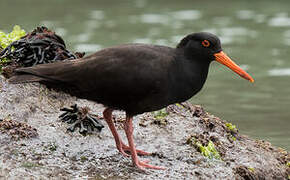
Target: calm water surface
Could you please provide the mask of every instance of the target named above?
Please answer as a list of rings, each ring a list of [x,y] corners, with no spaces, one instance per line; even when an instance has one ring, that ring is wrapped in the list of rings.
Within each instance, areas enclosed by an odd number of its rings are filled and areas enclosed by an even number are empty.
[[[253,1],[248,0],[236,1],[187,1],[165,0],[161,1],[147,0],[124,0],[120,1],[94,0],[79,1],[73,0],[52,0],[48,1],[36,0],[0,0],[0,29],[10,31],[15,23],[29,31],[39,25],[45,25],[54,30],[64,38],[69,48],[73,50],[92,52],[108,46],[130,42],[149,43],[173,46],[185,35],[193,32],[204,31],[213,32],[220,37],[223,45],[224,51],[253,76],[256,82],[252,84],[239,77],[228,69],[216,63],[212,64],[207,82],[202,91],[191,100],[195,104],[201,104],[210,112],[237,125],[241,132],[255,138],[268,140],[274,144],[290,150],[290,30],[290,1],[275,0]]]

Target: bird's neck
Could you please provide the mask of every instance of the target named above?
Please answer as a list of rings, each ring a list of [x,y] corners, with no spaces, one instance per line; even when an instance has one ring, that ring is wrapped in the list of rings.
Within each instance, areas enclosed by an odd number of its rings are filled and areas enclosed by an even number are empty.
[[[175,66],[173,76],[173,80],[172,91],[175,96],[173,99],[181,99],[184,101],[188,99],[197,93],[201,90],[207,78],[209,66],[210,62],[205,60],[199,59],[198,61],[194,59],[189,59],[182,55],[178,55],[176,58],[174,66]]]
[[[183,64],[183,76],[185,80],[186,78],[186,82],[183,83],[188,83],[188,87],[190,87],[192,88],[191,93],[192,91],[195,95],[198,91],[200,91],[204,84],[207,78],[209,67],[209,62],[207,61],[196,61],[188,59],[183,59],[181,63]]]

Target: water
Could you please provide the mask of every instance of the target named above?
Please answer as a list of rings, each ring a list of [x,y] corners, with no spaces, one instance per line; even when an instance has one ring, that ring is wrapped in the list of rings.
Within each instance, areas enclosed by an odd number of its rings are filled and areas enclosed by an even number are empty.
[[[238,1],[187,1],[165,0],[161,1],[145,0],[125,0],[121,1],[89,0],[84,1],[70,0],[52,0],[48,1],[30,0],[0,0],[0,29],[8,31],[12,29],[13,25],[18,24],[28,31],[39,25],[45,25],[54,30],[65,39],[69,49],[81,51],[93,52],[102,48],[118,44],[131,42],[148,43],[173,46],[185,35],[193,32],[208,31],[217,34],[221,39],[224,51],[253,76],[255,80],[254,84],[249,83],[216,62],[211,65],[209,77],[202,91],[192,99],[193,103],[202,105],[210,112],[237,125],[241,132],[255,138],[268,140],[273,144],[290,150],[290,62],[289,58],[290,48],[290,1],[276,0],[252,1],[248,0]]]

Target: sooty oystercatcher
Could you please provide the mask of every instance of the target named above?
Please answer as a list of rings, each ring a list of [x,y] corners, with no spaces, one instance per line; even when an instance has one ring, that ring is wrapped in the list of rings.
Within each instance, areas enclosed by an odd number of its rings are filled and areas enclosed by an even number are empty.
[[[242,77],[254,83],[253,78],[232,61],[222,50],[220,41],[218,37],[212,34],[204,32],[190,34],[182,39],[176,48],[155,45],[139,44],[126,44],[104,49],[97,52],[91,55],[78,60],[65,61],[17,69],[14,76],[8,80],[12,83],[16,83],[39,82],[53,88],[61,90],[75,96],[100,103],[106,106],[103,115],[115,139],[116,145],[119,151],[126,156],[130,156],[125,152],[130,152],[132,159],[134,165],[141,169],[147,168],[158,169],[164,169],[161,167],[150,165],[145,161],[140,161],[136,155],[149,155],[149,153],[136,149],[133,139],[133,129],[132,120],[134,115],[152,111],[158,110],[174,103],[179,103],[189,99],[201,90],[206,80],[210,63],[215,60],[231,69]],[[122,110],[126,112],[126,119],[124,123],[124,128],[128,141],[128,146],[122,141],[116,129],[112,120],[112,110]]]

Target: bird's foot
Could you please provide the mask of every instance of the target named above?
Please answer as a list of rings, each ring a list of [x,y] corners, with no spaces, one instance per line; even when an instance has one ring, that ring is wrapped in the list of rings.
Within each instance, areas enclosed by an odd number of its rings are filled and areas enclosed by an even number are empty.
[[[126,146],[122,141],[121,143],[117,144],[117,148],[122,155],[126,157],[127,157],[131,156],[127,153],[128,151],[126,153],[126,149],[123,147]]]
[[[142,170],[145,170],[145,168],[152,169],[160,170],[164,170],[166,169],[165,167],[155,166],[148,164],[149,161],[145,160],[146,161],[140,161],[138,159],[135,163],[134,161],[134,165],[138,168]]]
[[[121,141],[120,145],[117,146],[117,147],[121,154],[123,154],[123,155],[128,157],[131,156],[127,153],[130,153],[130,147],[126,145],[122,142]],[[153,153],[146,152],[142,150],[136,149],[137,154],[143,156],[148,156],[152,154]]]
[[[86,135],[95,131],[96,128],[99,131],[101,131],[104,126],[99,122],[96,116],[91,114],[88,111],[90,110],[86,107],[82,108],[78,108],[76,104],[72,106],[70,107],[72,108],[63,108],[60,110],[65,112],[58,117],[62,120],[61,121],[71,124],[67,129],[69,131],[74,132],[76,128],[79,128],[79,133],[85,136]]]

